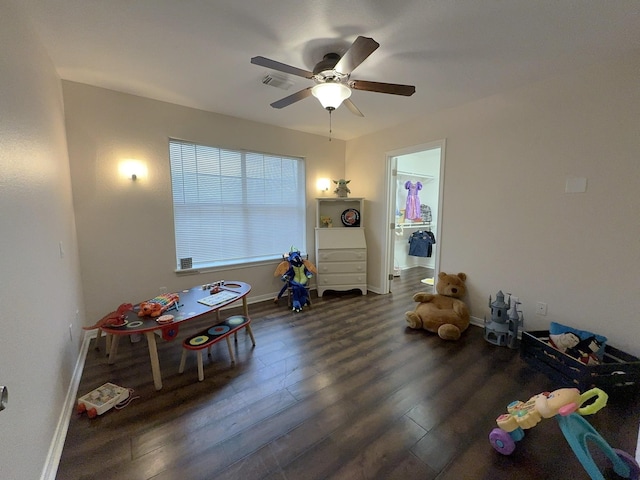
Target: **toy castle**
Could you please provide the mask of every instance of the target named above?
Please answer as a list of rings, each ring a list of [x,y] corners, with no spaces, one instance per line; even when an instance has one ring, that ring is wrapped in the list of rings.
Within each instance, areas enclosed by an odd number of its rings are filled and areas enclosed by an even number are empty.
[[[485,316],[484,322],[484,339],[490,343],[500,346],[507,346],[514,349],[519,347],[518,332],[523,325],[523,319],[522,312],[517,312],[517,306],[521,302],[514,302],[513,308],[511,308],[511,297],[505,303],[503,291],[499,291],[496,295],[496,299],[492,302],[491,295],[489,298],[489,306],[491,309],[491,318],[488,322]]]

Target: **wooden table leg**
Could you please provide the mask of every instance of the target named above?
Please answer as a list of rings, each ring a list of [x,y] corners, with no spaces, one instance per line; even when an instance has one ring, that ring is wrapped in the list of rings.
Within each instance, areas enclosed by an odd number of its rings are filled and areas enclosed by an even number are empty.
[[[115,363],[115,359],[117,354],[118,344],[119,343],[120,335],[111,335],[111,344],[109,350],[109,355],[108,364],[111,364]]]
[[[159,361],[156,342],[155,335],[153,331],[146,331],[145,334],[147,339],[149,352],[154,383],[156,390],[162,390],[162,384]]]
[[[243,309],[245,317],[248,319],[250,318],[249,315],[247,297],[243,297]],[[249,333],[253,346],[255,346],[256,345],[255,340],[250,324],[247,324],[245,328],[246,328],[247,333]],[[237,336],[237,331],[236,334]]]
[[[250,324],[246,324],[245,328],[251,339],[253,346],[257,345],[256,344],[255,340]]]
[[[225,339],[227,343],[228,349],[232,364],[235,364],[235,357],[231,343],[229,336],[227,335],[225,338]]]

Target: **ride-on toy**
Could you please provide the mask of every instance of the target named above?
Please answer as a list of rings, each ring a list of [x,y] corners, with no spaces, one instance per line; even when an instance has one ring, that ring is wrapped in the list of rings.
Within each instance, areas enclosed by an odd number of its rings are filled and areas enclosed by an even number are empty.
[[[507,406],[508,413],[499,416],[496,420],[498,427],[492,430],[489,436],[490,443],[500,454],[509,455],[515,450],[515,443],[524,437],[524,429],[532,428],[544,418],[550,418],[555,416],[567,441],[592,480],[605,480],[589,452],[587,441],[593,441],[612,463],[615,473],[622,477],[634,480],[640,479],[640,467],[634,458],[626,452],[611,447],[604,439],[582,416],[595,413],[606,405],[608,395],[596,387],[582,394],[576,388],[564,388],[551,392],[544,392],[534,396],[525,402],[515,401]],[[593,399],[592,403],[582,407],[582,405]]]

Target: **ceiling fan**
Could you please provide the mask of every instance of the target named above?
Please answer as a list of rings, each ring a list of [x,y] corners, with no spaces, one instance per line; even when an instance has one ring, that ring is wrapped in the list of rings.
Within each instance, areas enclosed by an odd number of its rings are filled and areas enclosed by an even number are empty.
[[[351,112],[359,116],[364,116],[350,99],[351,89],[390,94],[409,96],[415,94],[415,86],[350,79],[351,73],[372,53],[379,47],[379,43],[368,37],[358,36],[342,57],[336,53],[327,53],[321,61],[317,63],[312,72],[285,64],[260,56],[252,57],[250,63],[282,72],[314,80],[316,84],[272,103],[272,107],[280,109],[313,95],[318,99],[324,108],[331,112],[344,103]]]

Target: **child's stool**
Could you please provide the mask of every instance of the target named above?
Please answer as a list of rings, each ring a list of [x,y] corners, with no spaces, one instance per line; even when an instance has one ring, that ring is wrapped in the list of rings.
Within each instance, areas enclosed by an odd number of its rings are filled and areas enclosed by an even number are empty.
[[[183,350],[179,369],[179,373],[183,373],[185,366],[187,353],[189,350],[196,351],[197,355],[198,375],[199,382],[204,379],[202,350],[208,348],[208,355],[211,355],[211,346],[225,338],[232,364],[236,362],[229,336],[234,333],[237,342],[237,333],[240,329],[245,328],[251,339],[253,346],[255,346],[255,340],[250,326],[251,318],[239,315],[230,317],[221,323],[212,326],[207,329],[185,339],[182,344]]]

